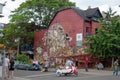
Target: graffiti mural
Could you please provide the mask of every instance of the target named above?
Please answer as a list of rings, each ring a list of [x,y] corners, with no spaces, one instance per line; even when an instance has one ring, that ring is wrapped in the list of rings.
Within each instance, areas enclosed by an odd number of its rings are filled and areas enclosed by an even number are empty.
[[[49,55],[54,56],[55,56],[61,53],[62,50],[66,45],[69,41],[70,40],[67,40],[68,35],[67,37],[66,34],[63,28],[59,23],[56,23],[52,25],[51,26],[47,32],[45,34],[43,39],[44,43],[44,45],[47,45],[47,50],[49,51]]]

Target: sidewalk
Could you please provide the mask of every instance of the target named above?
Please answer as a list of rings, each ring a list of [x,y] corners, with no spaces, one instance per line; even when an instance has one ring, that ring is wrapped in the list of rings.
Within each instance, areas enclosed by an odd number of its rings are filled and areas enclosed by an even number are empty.
[[[14,77],[14,80],[31,80],[29,79],[18,77]],[[1,80],[2,76],[2,66],[0,66],[0,80]]]
[[[85,74],[98,75],[102,75],[100,76],[105,75],[113,75],[113,71],[101,70],[93,69],[89,69],[87,73],[85,70],[86,69],[79,69],[79,73]]]

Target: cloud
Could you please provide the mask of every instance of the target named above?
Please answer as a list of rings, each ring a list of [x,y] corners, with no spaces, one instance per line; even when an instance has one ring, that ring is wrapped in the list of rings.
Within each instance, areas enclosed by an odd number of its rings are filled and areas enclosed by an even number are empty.
[[[79,7],[81,9],[87,9],[89,5],[90,6],[93,8],[95,7],[99,7],[100,11],[108,11],[109,7],[110,7],[114,10],[112,11],[117,11],[117,15],[118,13],[120,16],[120,9],[119,4],[120,6],[120,0],[70,0],[71,2],[75,2],[77,7]]]
[[[120,7],[118,5],[111,7],[107,5],[102,5],[100,6],[99,7],[99,8],[101,12],[104,11],[106,12],[110,9],[108,8],[112,8],[113,12],[117,11],[115,12],[117,12],[116,15],[120,15]]]
[[[4,17],[2,18],[0,18],[0,23],[8,23],[9,21],[9,15],[11,14],[11,10],[12,11],[19,7],[21,3],[25,1],[26,0],[17,0],[13,1],[9,0],[6,0],[7,2],[5,6],[3,7],[3,11],[2,15],[4,15]],[[4,3],[5,0],[1,0],[0,3]]]
[[[88,8],[88,6],[91,6],[92,8],[96,7],[100,7],[99,8],[101,12],[104,11],[108,11],[109,6],[110,7],[114,10],[112,11],[117,11],[117,14],[120,15],[120,7],[118,7],[120,4],[120,0],[70,0],[68,1],[75,2],[77,7],[79,7],[79,8],[84,10]],[[6,6],[3,8],[3,13],[4,17],[0,19],[0,22],[7,23],[9,22],[9,20],[8,16],[10,15],[10,11],[15,10],[13,9],[18,8],[21,3],[25,1],[26,0],[16,0],[13,2],[10,0],[6,0],[7,2]],[[0,0],[0,3],[4,3],[5,0]]]

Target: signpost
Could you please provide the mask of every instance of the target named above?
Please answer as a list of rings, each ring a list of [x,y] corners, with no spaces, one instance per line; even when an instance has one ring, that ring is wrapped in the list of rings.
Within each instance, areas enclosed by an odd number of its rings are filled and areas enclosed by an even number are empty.
[[[76,46],[82,46],[82,33],[80,33],[76,35]]]

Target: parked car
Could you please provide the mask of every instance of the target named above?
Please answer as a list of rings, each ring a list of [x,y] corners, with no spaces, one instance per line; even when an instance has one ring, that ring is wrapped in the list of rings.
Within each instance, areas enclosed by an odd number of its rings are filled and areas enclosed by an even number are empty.
[[[28,65],[30,64],[17,64],[15,67],[15,69],[22,70],[27,70],[34,71],[41,70],[40,65],[38,64]]]
[[[34,64],[32,65],[27,69],[33,71],[41,70],[41,68],[39,64]]]
[[[28,70],[30,66],[29,64],[17,64],[16,66],[15,64],[15,69],[24,70]]]

